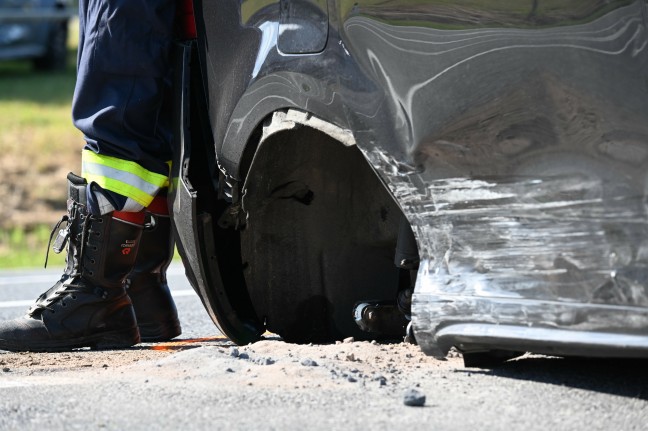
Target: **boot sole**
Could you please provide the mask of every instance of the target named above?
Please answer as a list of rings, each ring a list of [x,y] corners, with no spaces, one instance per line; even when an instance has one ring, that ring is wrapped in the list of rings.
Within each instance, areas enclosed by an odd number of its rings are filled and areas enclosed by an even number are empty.
[[[94,350],[107,350],[128,348],[140,342],[138,331],[134,328],[127,331],[120,331],[108,332],[79,338],[60,340],[49,340],[41,342],[23,343],[0,339],[0,350],[19,352],[29,351],[32,352],[53,352],[68,351],[74,349],[88,347]]]

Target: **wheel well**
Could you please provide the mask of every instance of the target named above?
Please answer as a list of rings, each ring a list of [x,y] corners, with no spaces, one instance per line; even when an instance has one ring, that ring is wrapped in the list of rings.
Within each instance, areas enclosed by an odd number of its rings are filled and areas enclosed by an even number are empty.
[[[287,121],[284,112],[277,121],[277,115],[266,125],[250,166],[243,189],[243,206],[247,219],[246,227],[241,233],[241,251],[246,286],[257,314],[269,330],[292,342],[330,341],[350,336],[366,340],[369,336],[358,329],[353,319],[352,310],[355,303],[368,300],[394,300],[397,294],[399,281],[399,270],[394,264],[394,254],[402,212],[383,183],[355,144],[350,133],[323,122],[313,122],[313,117],[301,113],[304,122]]]

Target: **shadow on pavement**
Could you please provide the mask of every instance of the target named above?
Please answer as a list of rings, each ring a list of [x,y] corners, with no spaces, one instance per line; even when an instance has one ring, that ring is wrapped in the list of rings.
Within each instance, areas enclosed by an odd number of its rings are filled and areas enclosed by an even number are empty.
[[[540,357],[532,356],[506,362],[490,370],[477,370],[471,369],[457,370],[457,372],[474,373],[521,380],[526,380],[557,385],[627,397],[648,400],[648,359],[620,359],[574,358]]]

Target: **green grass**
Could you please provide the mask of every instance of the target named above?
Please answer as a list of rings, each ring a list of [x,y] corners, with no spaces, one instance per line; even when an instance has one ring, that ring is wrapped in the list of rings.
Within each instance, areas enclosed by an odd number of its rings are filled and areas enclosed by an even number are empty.
[[[52,73],[35,71],[29,61],[12,61],[0,62],[0,170],[3,176],[3,182],[0,186],[0,197],[3,201],[0,207],[0,268],[34,267],[43,266],[48,241],[53,222],[65,212],[65,172],[78,169],[83,142],[81,134],[75,129],[71,121],[71,105],[76,78],[75,71],[78,24],[74,21],[70,26],[68,64],[65,71]],[[64,266],[64,256],[51,252],[49,266]]]
[[[80,149],[81,136],[71,123],[71,103],[75,80],[74,70],[58,73],[38,73],[30,71],[29,64],[16,63],[0,64],[0,150],[4,154],[11,153],[28,156],[36,169],[43,169],[51,163],[51,157],[69,153],[71,146]]]
[[[0,268],[29,268],[43,266],[45,261],[48,241],[51,229],[49,226],[41,225],[29,230],[21,228],[0,231]],[[63,252],[59,256],[50,250],[48,262],[48,267],[63,267],[65,263],[65,257]]]
[[[75,82],[75,67],[76,47],[70,47],[68,54],[68,66],[64,72],[34,72],[29,61],[20,61],[0,62],[0,151],[4,153],[29,154],[33,162],[38,163],[50,156],[56,156],[69,151],[71,144],[79,148],[80,142],[80,134],[73,126],[71,120],[71,105]]]

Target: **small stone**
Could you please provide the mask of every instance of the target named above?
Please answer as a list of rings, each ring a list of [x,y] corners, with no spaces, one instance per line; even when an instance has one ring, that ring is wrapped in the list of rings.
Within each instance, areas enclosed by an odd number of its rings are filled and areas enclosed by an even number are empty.
[[[309,366],[313,367],[318,366],[318,363],[315,361],[309,358],[306,358],[301,361],[301,365],[305,366]]]
[[[375,377],[374,378],[373,380],[378,382],[379,386],[384,386],[387,384],[387,380],[384,376],[380,375],[379,375]]]
[[[10,372],[10,368],[8,367],[3,367],[2,371],[5,372]]]
[[[352,376],[348,376],[347,379],[348,381],[354,383],[352,382],[357,382],[357,379],[356,378]]]
[[[405,393],[403,402],[407,406],[411,406],[420,407],[425,405],[426,400],[426,396],[420,392],[415,389],[410,389]]]
[[[338,345],[338,344],[342,344],[342,341],[338,340],[336,340],[335,344]]]
[[[236,358],[240,356],[240,352],[239,352],[238,348],[234,347],[231,347],[229,351],[229,355]]]
[[[273,359],[265,357],[266,358],[260,358],[255,361],[257,363],[260,365],[271,365],[275,363],[275,362]]]
[[[241,353],[238,357],[239,359],[243,359],[245,360],[249,359],[249,355],[246,353]]]
[[[371,343],[373,345],[377,345],[378,344],[376,340],[372,340]]]
[[[351,361],[355,361],[355,357],[353,353],[349,353],[351,354],[346,355],[346,360]]]
[[[229,373],[234,373],[234,370],[230,368],[227,368],[225,371]]]
[[[343,340],[344,343],[353,343],[355,341],[354,337],[348,337]]]

